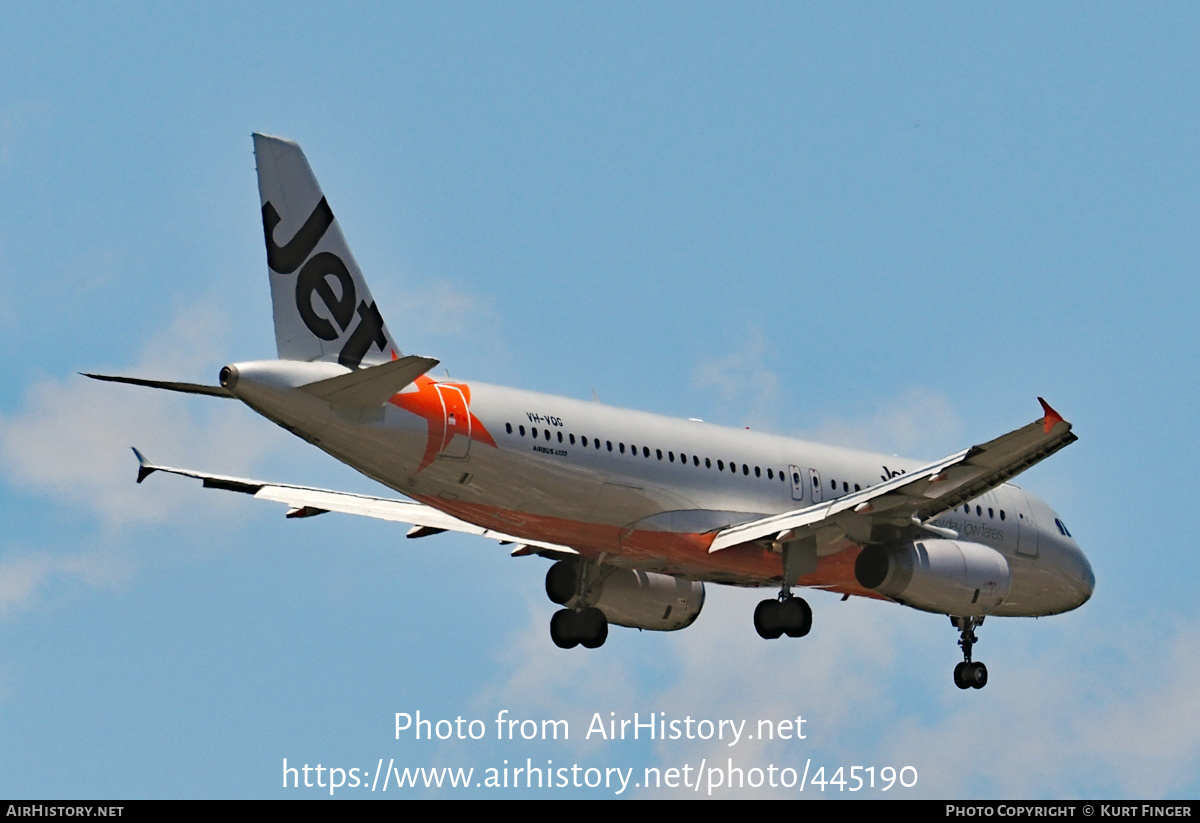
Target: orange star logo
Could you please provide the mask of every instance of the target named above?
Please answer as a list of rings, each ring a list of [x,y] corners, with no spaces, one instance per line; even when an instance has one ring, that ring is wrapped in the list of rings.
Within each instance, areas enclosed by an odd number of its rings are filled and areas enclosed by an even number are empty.
[[[391,404],[424,418],[428,426],[427,444],[417,472],[426,469],[439,454],[455,457],[466,457],[469,445],[472,440],[497,448],[497,444],[486,428],[470,411],[471,388],[465,383],[438,382],[423,374],[414,381],[417,390],[398,393],[389,400]],[[456,435],[463,439],[455,442]]]

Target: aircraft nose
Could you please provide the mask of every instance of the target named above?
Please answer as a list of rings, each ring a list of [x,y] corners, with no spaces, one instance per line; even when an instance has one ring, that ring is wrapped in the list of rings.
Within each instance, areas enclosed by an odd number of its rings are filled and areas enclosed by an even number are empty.
[[[1089,561],[1082,551],[1076,548],[1075,566],[1076,588],[1078,600],[1074,607],[1081,606],[1089,600],[1094,590],[1095,584],[1095,577]]]

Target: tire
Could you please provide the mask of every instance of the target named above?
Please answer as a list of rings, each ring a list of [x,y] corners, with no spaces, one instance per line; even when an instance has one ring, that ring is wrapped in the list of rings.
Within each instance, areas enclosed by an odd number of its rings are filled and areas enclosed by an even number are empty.
[[[554,614],[550,622],[550,632],[553,643],[560,648],[569,649],[579,644],[579,638],[577,632],[577,621],[575,613],[568,609],[561,609]]]
[[[957,687],[964,690],[970,688],[971,684],[968,680],[966,672],[967,667],[971,665],[964,661],[957,664],[954,670],[954,682]]]
[[[580,643],[586,648],[592,649],[601,647],[608,637],[608,622],[605,614],[599,608],[591,607],[580,612],[578,616]]]
[[[976,689],[981,689],[987,684],[988,678],[988,674],[986,666],[980,662],[974,662],[971,666],[968,676],[971,686]]]
[[[548,598],[553,602],[560,605],[565,605],[575,594],[578,575],[578,570],[573,562],[563,560],[555,563],[546,571],[545,587]]]
[[[789,637],[796,638],[804,637],[810,632],[812,625],[812,609],[803,598],[792,598],[781,603],[785,626],[784,631]]]
[[[779,600],[764,600],[759,603],[754,612],[754,626],[761,638],[768,639],[777,639],[782,635],[783,630],[781,610]]]

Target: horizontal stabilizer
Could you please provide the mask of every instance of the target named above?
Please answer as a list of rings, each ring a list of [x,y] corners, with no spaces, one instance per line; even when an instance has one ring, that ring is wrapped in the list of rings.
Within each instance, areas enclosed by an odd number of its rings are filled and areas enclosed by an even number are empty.
[[[382,364],[354,370],[346,374],[304,385],[300,390],[336,405],[355,408],[373,408],[381,405],[439,363],[436,359],[411,355]]]
[[[122,376],[104,375],[89,373],[79,373],[84,376],[101,381],[123,383],[167,390],[185,393],[224,397],[228,398],[233,396],[225,387],[174,381],[161,381]]]

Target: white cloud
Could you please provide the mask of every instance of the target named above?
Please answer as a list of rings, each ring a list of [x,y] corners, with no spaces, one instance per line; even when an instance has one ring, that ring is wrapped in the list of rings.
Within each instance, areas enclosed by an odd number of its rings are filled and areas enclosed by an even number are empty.
[[[568,717],[573,734],[586,728],[592,713],[615,711],[618,718],[664,710],[669,718],[746,720],[746,734],[756,733],[758,720],[777,722],[804,716],[806,740],[679,741],[636,744],[571,744],[582,762],[633,767],[639,780],[644,766],[725,768],[730,761],[748,780],[751,768],[802,768],[811,759],[810,775],[823,765],[827,779],[840,767],[866,766],[916,769],[917,786],[857,796],[928,797],[1171,797],[1194,792],[1200,753],[1200,720],[1191,708],[1200,704],[1200,631],[1187,629],[1162,638],[1146,622],[1113,639],[1097,631],[1080,638],[1077,625],[1092,625],[1080,615],[989,624],[979,633],[993,679],[984,691],[955,689],[950,672],[958,659],[957,634],[946,619],[889,604],[808,593],[815,615],[813,632],[802,640],[761,641],[750,626],[754,603],[772,592],[711,588],[704,612],[693,627],[673,634],[632,636],[615,627],[604,649],[560,651],[549,642],[544,610],[530,606],[530,620],[503,645],[509,676],[477,698],[483,705],[517,708],[528,717]],[[822,797],[818,789],[749,788],[716,790],[718,798]],[[696,796],[693,789],[639,790],[657,796]],[[853,796],[830,787],[825,796]]]
[[[48,496],[55,507],[97,517],[106,529],[83,549],[60,553],[48,547],[8,546],[0,557],[0,617],[35,607],[47,593],[76,582],[89,586],[103,586],[127,578],[137,566],[136,560],[114,549],[114,533],[131,524],[182,519],[189,513],[211,518],[212,510],[227,511],[234,506],[228,495],[203,494],[194,483],[166,481],[135,484],[136,462],[129,446],[138,446],[149,456],[165,464],[194,466],[232,474],[247,474],[272,445],[287,438],[235,402],[100,382],[76,374],[42,380],[26,388],[15,411],[0,419],[0,473],[13,496]],[[190,380],[221,363],[220,341],[227,339],[227,329],[216,313],[186,309],[145,347],[135,366],[112,368],[113,373]],[[12,517],[27,516],[14,509]]]
[[[866,448],[899,455],[934,458],[962,447],[963,422],[946,395],[921,387],[912,387],[882,405],[872,413],[852,420],[829,420],[816,429],[805,433],[807,439],[855,448]]]
[[[767,364],[770,353],[764,334],[759,329],[752,329],[739,349],[726,357],[698,363],[693,372],[693,384],[697,389],[715,392],[719,414],[742,419],[757,428],[774,429],[778,426],[779,377]]]
[[[11,556],[0,557],[0,620],[37,605],[47,587],[57,578],[76,580],[90,586],[112,586],[126,580],[132,572],[132,565],[128,558],[111,553],[76,553],[57,555],[42,551],[25,552],[18,548]]]
[[[528,618],[502,646],[504,660],[512,663],[506,679],[478,696],[477,703],[494,710],[506,708],[530,717],[568,720],[572,734],[572,746],[577,749],[584,747],[583,735],[594,712],[615,712],[628,714],[634,711],[638,692],[635,681],[638,661],[626,656],[612,644],[593,651],[583,649],[561,650],[550,641],[546,607],[531,596],[527,601]]]
[[[1007,666],[982,693],[966,692],[960,702],[949,695],[934,720],[903,719],[895,728],[895,740],[886,756],[895,759],[911,752],[923,752],[921,794],[930,796],[1083,797],[1171,797],[1193,793],[1200,756],[1200,722],[1193,708],[1200,703],[1200,633],[1190,628],[1162,638],[1147,624],[1116,641],[1060,636],[1028,658]]]
[[[196,497],[195,490],[169,483],[136,486],[132,481],[136,465],[130,446],[137,446],[158,462],[213,467],[229,473],[244,471],[265,452],[264,433],[270,430],[231,401],[97,382],[78,375],[41,380],[25,391],[19,410],[0,421],[0,466],[11,488],[48,494],[68,505],[97,514],[109,525],[165,519],[182,506],[185,492],[191,507]],[[168,329],[149,342],[135,367],[113,371],[167,379],[192,376],[221,361],[214,342],[226,336],[217,316],[199,311],[182,310]]]
[[[808,440],[902,455],[935,457],[962,447],[963,422],[946,395],[917,385],[881,404],[875,411],[854,419],[830,419],[815,428],[797,434]],[[764,334],[752,329],[739,349],[725,357],[699,363],[693,371],[693,383],[696,389],[713,392],[719,414],[765,430],[781,430],[779,412],[783,384],[778,374],[768,365],[773,353]]]
[[[446,340],[486,341],[491,346],[499,346],[502,336],[499,330],[501,319],[495,309],[493,296],[468,291],[450,282],[433,280],[415,289],[394,291],[388,287],[392,281],[381,277],[381,283],[375,288],[382,293],[377,298],[389,329],[399,346],[407,352],[412,351],[414,346],[433,346],[437,348]]]

